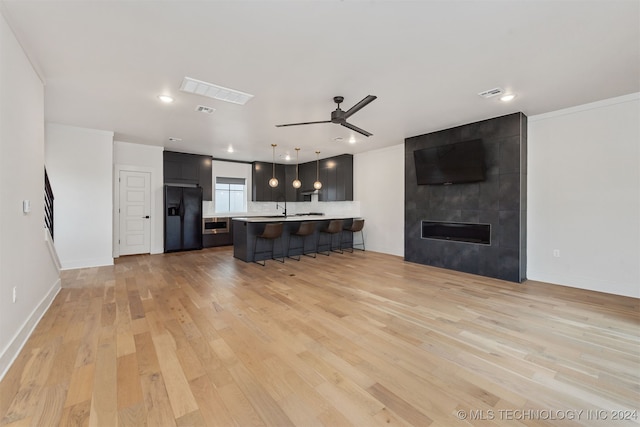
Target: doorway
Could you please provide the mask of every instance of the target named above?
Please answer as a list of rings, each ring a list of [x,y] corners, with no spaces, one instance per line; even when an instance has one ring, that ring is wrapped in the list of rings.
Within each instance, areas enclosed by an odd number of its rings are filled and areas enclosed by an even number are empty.
[[[119,255],[147,254],[151,252],[151,240],[150,236],[151,230],[151,220],[150,216],[151,206],[151,195],[150,191],[151,173],[125,170],[119,170]]]

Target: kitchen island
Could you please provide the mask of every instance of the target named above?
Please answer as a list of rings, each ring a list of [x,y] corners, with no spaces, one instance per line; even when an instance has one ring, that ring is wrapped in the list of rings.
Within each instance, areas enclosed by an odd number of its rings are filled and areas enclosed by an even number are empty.
[[[247,262],[259,261],[271,258],[271,252],[262,252],[267,249],[266,243],[260,241],[257,255],[253,253],[256,237],[263,232],[267,223],[275,223],[280,222],[284,224],[282,236],[274,245],[274,257],[291,256],[301,255],[303,249],[301,239],[295,239],[294,246],[288,253],[289,238],[291,234],[295,233],[302,222],[312,222],[316,223],[314,234],[304,239],[304,253],[329,250],[329,239],[326,235],[322,237],[320,248],[315,248],[318,241],[319,231],[325,229],[331,220],[340,219],[344,220],[343,227],[350,226],[354,218],[340,216],[306,215],[275,216],[241,217],[233,217],[233,224],[234,257]],[[333,237],[333,247],[338,248],[338,238],[343,238],[343,247],[352,247],[352,233],[340,233]],[[284,255],[281,249],[284,245]]]

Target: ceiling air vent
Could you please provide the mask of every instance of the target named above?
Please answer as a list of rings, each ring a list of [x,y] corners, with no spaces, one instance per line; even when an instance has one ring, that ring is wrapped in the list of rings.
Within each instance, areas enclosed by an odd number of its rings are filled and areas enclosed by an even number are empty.
[[[206,106],[200,105],[198,105],[195,110],[195,111],[209,114],[213,113],[215,110],[214,108]]]
[[[478,93],[478,95],[484,98],[489,98],[493,97],[497,95],[503,94],[503,90],[500,88],[494,88],[489,90],[488,90]]]
[[[205,96],[215,99],[233,103],[243,105],[254,96],[250,94],[227,88],[191,78],[185,76],[180,87],[180,91]]]

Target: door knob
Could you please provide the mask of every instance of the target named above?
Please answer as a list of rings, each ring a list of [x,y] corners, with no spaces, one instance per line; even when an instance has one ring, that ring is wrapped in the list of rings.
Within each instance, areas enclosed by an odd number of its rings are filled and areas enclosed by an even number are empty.
[[[151,217],[148,215],[146,216],[145,216],[142,218],[148,219]]]

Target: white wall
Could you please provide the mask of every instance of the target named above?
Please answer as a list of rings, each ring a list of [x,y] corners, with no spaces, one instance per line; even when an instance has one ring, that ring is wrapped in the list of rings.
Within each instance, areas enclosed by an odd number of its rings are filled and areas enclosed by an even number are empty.
[[[118,179],[120,171],[151,172],[151,211],[150,216],[151,228],[151,253],[155,254],[164,252],[164,224],[164,210],[163,205],[164,201],[163,166],[163,147],[145,145],[116,141],[114,141],[114,172],[113,176],[114,184],[113,243],[113,257],[119,256],[118,238],[119,234],[119,219],[118,215],[119,199],[119,186]]]
[[[404,143],[401,144],[381,149],[354,155],[354,199],[360,202],[360,214],[365,220],[365,249],[404,257]]]
[[[51,257],[45,240],[44,217],[44,92],[43,85],[15,38],[4,17],[0,15],[0,269],[0,380],[61,287],[59,274]],[[22,200],[31,200],[31,213],[22,213]],[[15,286],[17,299],[14,303],[11,297]]]
[[[527,275],[529,279],[640,298],[640,93],[630,95],[536,116],[528,117],[528,239],[527,250],[528,262]],[[560,257],[552,256],[555,249],[559,250]]]
[[[46,162],[50,180],[55,192],[55,224],[56,236],[55,245],[63,269],[82,268],[113,264],[112,251],[113,228],[112,221],[113,199],[113,132],[81,128],[49,123],[46,126],[45,150]]]

